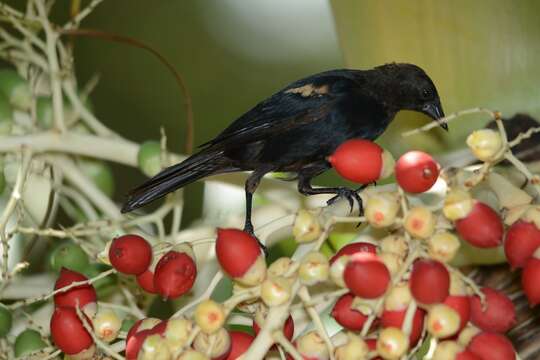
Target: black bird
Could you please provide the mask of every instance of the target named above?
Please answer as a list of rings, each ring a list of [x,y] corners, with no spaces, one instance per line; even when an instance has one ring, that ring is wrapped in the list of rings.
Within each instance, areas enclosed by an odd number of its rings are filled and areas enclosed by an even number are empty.
[[[296,174],[298,181],[298,191],[304,195],[323,194],[337,194],[329,203],[340,197],[344,197],[352,204],[354,198],[362,204],[356,191],[345,187],[313,188],[310,183],[313,178],[331,167],[326,159],[341,144],[350,138],[376,139],[387,127],[398,111],[407,110],[422,112],[436,121],[445,117],[436,88],[427,74],[419,66],[403,63],[391,63],[368,70],[332,70],[316,74],[294,82],[257,105],[239,118],[212,140],[201,145],[199,151],[180,163],[167,168],[131,192],[121,211],[129,212],[199,179],[212,175],[240,171],[253,171],[245,183],[246,203],[245,231],[254,234],[251,219],[252,197],[262,177],[269,172],[290,172]],[[446,130],[446,124],[439,123]]]

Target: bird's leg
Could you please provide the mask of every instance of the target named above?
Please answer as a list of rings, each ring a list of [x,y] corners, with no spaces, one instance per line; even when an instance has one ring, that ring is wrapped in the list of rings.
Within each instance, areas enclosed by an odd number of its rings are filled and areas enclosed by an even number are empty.
[[[352,212],[354,205],[354,200],[358,203],[360,215],[363,213],[363,203],[361,197],[356,192],[364,188],[362,187],[357,190],[352,189],[344,187],[320,188],[313,188],[311,184],[311,177],[300,175],[299,177],[298,188],[299,192],[305,195],[326,194],[337,194],[326,202],[330,205],[340,198],[345,198],[349,202],[350,208],[350,212]]]
[[[267,249],[265,245],[261,243],[254,233],[254,228],[251,220],[252,208],[252,204],[253,194],[258,186],[262,178],[268,171],[259,170],[255,170],[251,175],[246,181],[245,185],[246,203],[246,211],[245,220],[244,231],[255,237],[266,256],[268,255]]]

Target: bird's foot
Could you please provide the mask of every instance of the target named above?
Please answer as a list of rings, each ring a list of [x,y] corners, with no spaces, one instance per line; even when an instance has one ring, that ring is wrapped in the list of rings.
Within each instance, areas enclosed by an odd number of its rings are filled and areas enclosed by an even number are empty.
[[[266,246],[261,242],[255,234],[253,226],[250,221],[249,223],[246,223],[243,230],[252,236],[256,239],[259,245],[263,251],[265,255],[265,257],[268,257],[268,250]]]
[[[341,187],[336,190],[336,195],[327,201],[327,205],[331,205],[339,199],[344,198],[349,202],[350,208],[350,213],[352,213],[354,206],[355,200],[358,204],[359,210],[359,214],[362,215],[363,213],[363,203],[361,198],[357,192],[363,188],[363,186],[357,190],[355,190],[343,187]]]

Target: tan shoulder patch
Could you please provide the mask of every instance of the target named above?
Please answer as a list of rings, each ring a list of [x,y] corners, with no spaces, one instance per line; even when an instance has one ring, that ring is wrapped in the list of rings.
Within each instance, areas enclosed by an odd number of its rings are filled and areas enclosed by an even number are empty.
[[[290,93],[299,94],[303,97],[307,97],[316,95],[319,96],[327,94],[329,91],[329,86],[327,85],[323,85],[319,87],[317,87],[312,84],[306,84],[306,85],[299,87],[286,90],[285,93]]]

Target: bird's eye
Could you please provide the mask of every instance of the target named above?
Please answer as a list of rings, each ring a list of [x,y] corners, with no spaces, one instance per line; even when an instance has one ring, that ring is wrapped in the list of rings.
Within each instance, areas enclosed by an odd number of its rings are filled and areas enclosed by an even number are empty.
[[[430,99],[432,96],[432,91],[430,89],[424,88],[422,91],[422,98],[425,99]]]

